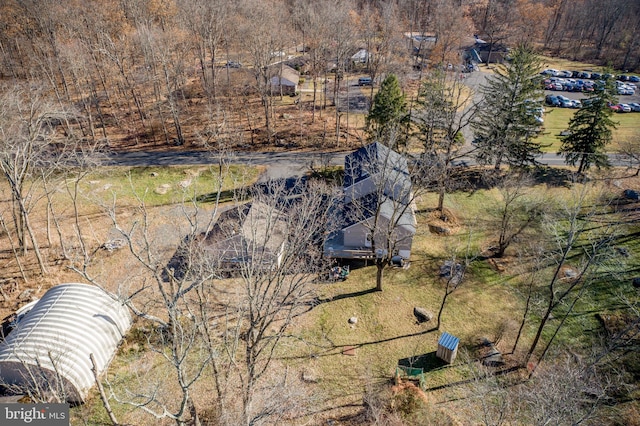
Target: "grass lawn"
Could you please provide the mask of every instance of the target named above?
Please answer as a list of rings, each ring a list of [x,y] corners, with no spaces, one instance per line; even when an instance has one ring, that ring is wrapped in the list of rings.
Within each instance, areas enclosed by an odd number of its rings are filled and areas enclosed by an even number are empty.
[[[455,236],[438,236],[428,233],[426,224],[427,213],[418,214],[419,233],[414,241],[410,269],[386,269],[383,292],[370,291],[375,287],[376,266],[353,269],[345,282],[319,284],[317,290],[321,300],[326,300],[301,318],[294,333],[302,336],[301,340],[286,349],[293,364],[320,377],[318,385],[333,404],[349,404],[361,398],[363,383],[387,381],[392,377],[399,362],[411,362],[412,357],[423,356],[429,399],[443,403],[455,397],[456,389],[444,390],[437,387],[469,378],[469,366],[465,361],[466,353],[471,354],[482,337],[496,342],[504,354],[511,350],[524,307],[523,276],[514,256],[508,259],[506,272],[498,272],[487,260],[476,260],[471,263],[464,281],[447,299],[440,330],[434,330],[435,319],[425,324],[417,324],[412,312],[414,307],[422,307],[437,315],[444,292],[444,281],[439,276],[439,267],[456,248],[458,259],[464,258],[468,241],[471,241],[471,252],[475,253],[492,236],[487,234],[487,210],[496,202],[499,192],[495,190],[481,190],[471,193],[458,192],[446,197],[446,206],[463,225]],[[630,277],[612,273],[622,269],[614,262],[603,267],[585,296],[576,304],[563,329],[556,339],[554,348],[570,347],[577,351],[589,349],[601,329],[594,313],[620,308],[623,295],[633,297],[633,288],[628,284]],[[546,292],[546,277],[552,272],[550,267],[539,281],[534,304],[534,313],[530,316],[517,352],[526,350],[535,330]],[[451,367],[436,358],[437,341],[443,330],[461,338],[459,358]],[[640,241],[624,237],[634,230],[624,228],[617,243],[629,249],[629,267],[637,267],[640,256]],[[532,189],[538,193],[544,193],[560,205],[571,196],[566,188],[540,185]],[[418,200],[419,211],[427,211],[435,205],[435,196],[430,194]],[[554,325],[550,324],[543,335],[546,340],[553,331]],[[348,324],[351,317],[357,317],[357,324]],[[554,315],[562,315],[560,308]]]
[[[595,72],[601,72],[605,69],[600,66],[589,63],[569,60],[567,59],[544,56],[541,56],[542,61],[544,69],[568,70],[573,71],[591,70]]]
[[[102,168],[94,172],[83,180],[83,191],[96,198],[108,201],[114,198],[118,200],[119,205],[138,205],[138,199],[144,200],[146,206],[157,206],[196,200],[200,202],[207,202],[214,201],[219,187],[221,191],[221,202],[229,201],[233,195],[233,190],[254,183],[261,171],[261,167],[230,166],[221,184],[218,178],[218,171],[216,166],[193,166],[147,167],[118,167]]]
[[[576,110],[565,108],[559,108],[546,106],[544,118],[544,131],[542,135],[537,138],[545,145],[550,145],[542,149],[545,152],[557,152],[561,144],[559,135],[562,131],[567,129],[569,121],[573,116]],[[618,123],[617,128],[613,132],[613,139],[607,150],[613,153],[618,147],[617,142],[630,139],[636,137],[640,137],[640,114],[636,113],[625,113],[621,114],[614,114],[612,118]]]

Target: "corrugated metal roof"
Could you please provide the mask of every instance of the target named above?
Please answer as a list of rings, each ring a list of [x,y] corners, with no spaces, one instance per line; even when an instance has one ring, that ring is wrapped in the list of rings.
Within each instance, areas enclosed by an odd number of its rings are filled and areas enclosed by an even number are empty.
[[[63,383],[57,385],[64,385],[68,402],[82,402],[88,391],[94,384],[90,354],[94,354],[99,374],[105,371],[113,356],[119,343],[131,324],[131,318],[127,308],[113,296],[98,287],[85,284],[69,283],[59,285],[49,289],[0,346],[0,375],[6,383],[29,386],[33,377],[54,380],[59,374]]]
[[[459,343],[459,338],[456,337],[444,331],[439,340],[437,345],[442,346],[447,349],[452,351],[456,349]]]

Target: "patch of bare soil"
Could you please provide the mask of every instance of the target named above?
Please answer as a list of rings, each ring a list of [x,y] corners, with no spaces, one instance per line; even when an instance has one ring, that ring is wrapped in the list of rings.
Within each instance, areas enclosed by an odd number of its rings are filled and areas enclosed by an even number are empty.
[[[508,256],[504,256],[501,258],[496,258],[488,256],[489,257],[488,262],[494,270],[500,272],[504,272],[510,269],[510,265],[516,260],[512,257]],[[483,255],[491,252],[482,251]]]
[[[456,216],[450,209],[444,208],[442,212],[438,210],[432,210],[427,216],[427,224],[431,233],[439,235],[453,235],[460,231],[461,226]]]

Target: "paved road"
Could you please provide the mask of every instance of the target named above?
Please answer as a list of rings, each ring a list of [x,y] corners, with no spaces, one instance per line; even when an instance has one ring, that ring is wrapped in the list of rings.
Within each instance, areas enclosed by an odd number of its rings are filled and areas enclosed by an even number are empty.
[[[264,152],[253,152],[249,153],[237,152],[224,157],[228,163],[237,163],[249,165],[262,165],[267,166],[267,172],[262,176],[262,180],[286,178],[302,175],[312,167],[319,167],[323,165],[344,165],[344,157],[348,152],[317,153],[313,152],[286,152],[282,153]],[[214,153],[198,151],[187,151],[183,152],[128,152],[108,154],[106,164],[122,166],[159,166],[182,165],[215,164],[220,161],[221,156]]]
[[[237,163],[251,165],[263,165],[267,167],[266,173],[261,177],[262,181],[273,179],[285,179],[303,175],[313,167],[319,167],[323,165],[344,165],[344,156],[351,151],[326,153],[300,152],[272,153],[268,152],[236,153],[226,158],[229,163]],[[216,164],[221,156],[206,152],[188,151],[186,152],[131,152],[108,155],[107,164],[123,166],[159,166]],[[541,163],[549,166],[565,166],[564,158],[554,153],[545,153],[537,160]],[[470,156],[459,159],[456,163],[460,165],[475,165],[474,159]],[[616,155],[610,155],[610,160],[614,166],[626,166]]]
[[[278,153],[266,152],[252,152],[248,153],[240,152],[227,156],[228,162],[252,165],[262,165],[267,166],[267,172],[262,176],[261,180],[285,178],[300,176],[309,170],[312,166],[317,167],[324,165],[344,165],[344,156],[350,151],[344,152],[321,153],[313,152],[282,152]],[[219,162],[220,156],[208,152],[189,151],[185,152],[128,152],[108,155],[107,163],[111,165],[132,166],[157,166],[180,165],[213,164]],[[485,82],[488,73],[478,71],[465,74],[464,83],[476,91],[475,102],[479,101],[481,96],[478,92],[478,88]],[[540,163],[552,166],[564,166],[564,159],[554,153],[546,153],[537,159]],[[465,138],[465,148],[469,150],[473,149],[471,142],[473,138],[472,131],[468,125],[463,131]],[[474,165],[476,161],[470,156],[459,160],[458,164]],[[614,155],[610,155],[612,164],[618,166],[626,165]],[[361,95],[361,88],[353,83],[347,88]],[[567,94],[567,96],[572,95],[580,96],[580,94]]]

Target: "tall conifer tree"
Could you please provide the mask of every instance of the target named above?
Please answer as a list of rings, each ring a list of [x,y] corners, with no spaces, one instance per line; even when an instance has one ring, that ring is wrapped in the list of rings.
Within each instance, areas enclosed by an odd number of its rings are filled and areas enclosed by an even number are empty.
[[[535,163],[535,159],[541,152],[541,145],[535,138],[541,131],[540,113],[542,109],[543,91],[541,84],[542,77],[539,73],[542,63],[530,46],[519,46],[510,54],[510,59],[505,66],[496,68],[495,75],[488,78],[486,84],[480,87],[484,100],[472,124],[474,130],[477,147],[476,155],[479,163],[493,164],[498,170],[503,162],[515,166],[522,166]]]
[[[567,135],[561,138],[562,144],[558,154],[564,156],[567,164],[573,166],[578,165],[578,173],[583,173],[592,166],[599,168],[608,167],[610,162],[604,150],[612,137],[612,131],[617,125],[612,119],[613,110],[608,106],[617,102],[613,80],[609,79],[595,85],[595,89],[588,98],[584,100],[582,106],[569,122]]]

